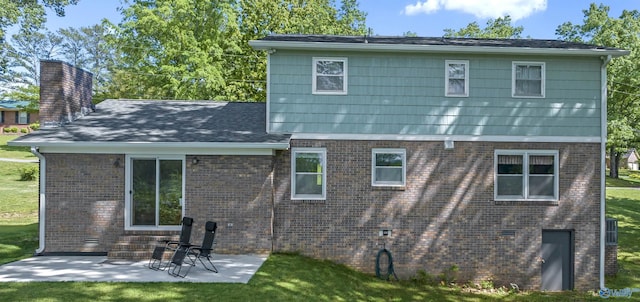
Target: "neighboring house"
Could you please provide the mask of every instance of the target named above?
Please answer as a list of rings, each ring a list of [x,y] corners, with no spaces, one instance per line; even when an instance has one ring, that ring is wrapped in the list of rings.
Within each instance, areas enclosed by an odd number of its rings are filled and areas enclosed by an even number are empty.
[[[551,290],[604,288],[605,255],[604,216],[604,150],[606,139],[606,66],[610,58],[625,55],[628,51],[567,42],[540,40],[502,40],[274,35],[249,43],[256,49],[268,51],[267,103],[238,103],[112,100],[103,102],[90,114],[90,87],[86,88],[88,74],[57,61],[42,62],[42,93],[41,108],[44,124],[60,125],[14,140],[11,145],[28,146],[41,158],[40,241],[39,253],[109,253],[110,258],[137,256],[129,242],[140,242],[142,237],[176,233],[181,215],[195,217],[194,238],[200,238],[205,220],[216,220],[219,226],[217,253],[297,252],[342,263],[373,274],[378,250],[384,246],[392,252],[396,273],[407,278],[422,270],[434,276],[456,267],[458,281],[492,280],[499,285],[514,283],[523,288]],[[87,97],[67,98],[74,90]],[[63,116],[79,116],[72,124]],[[62,110],[73,106],[78,115]]]
[[[30,113],[22,109],[29,105],[30,101],[4,100],[0,100],[0,133],[4,131],[5,128],[12,128],[14,127],[19,129],[26,128],[28,129],[29,124],[38,121],[38,113]]]
[[[640,156],[635,148],[631,148],[625,153],[618,157],[619,161],[618,167],[623,169],[636,170],[640,170],[639,162]],[[611,165],[610,156],[608,152],[606,155],[606,165],[607,169],[610,169],[610,163]]]
[[[637,150],[632,148],[627,153],[622,156],[622,165],[628,169],[631,170],[636,170],[636,171],[640,169],[639,165],[639,161],[640,157],[638,154]]]

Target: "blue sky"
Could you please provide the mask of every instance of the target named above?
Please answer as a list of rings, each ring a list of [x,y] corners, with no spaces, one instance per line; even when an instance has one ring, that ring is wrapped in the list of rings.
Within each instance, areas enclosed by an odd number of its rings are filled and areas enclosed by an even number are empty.
[[[495,18],[508,14],[514,19],[514,26],[524,26],[523,36],[540,39],[555,39],[555,27],[567,21],[580,24],[583,18],[583,10],[588,9],[590,2],[602,3],[610,7],[610,16],[619,17],[623,9],[632,10],[640,10],[640,0],[615,0],[599,1],[577,0],[359,0],[360,8],[367,13],[367,26],[373,29],[374,34],[383,35],[400,35],[408,31],[414,32],[421,36],[442,36],[444,28],[459,29],[474,21],[484,26],[489,18]],[[116,9],[121,5],[119,0],[80,0],[78,5],[66,7],[66,17],[60,18],[49,12],[47,25],[50,30],[54,31],[61,27],[74,27],[87,26],[99,23],[101,19],[106,18],[117,24],[120,19],[120,14]]]

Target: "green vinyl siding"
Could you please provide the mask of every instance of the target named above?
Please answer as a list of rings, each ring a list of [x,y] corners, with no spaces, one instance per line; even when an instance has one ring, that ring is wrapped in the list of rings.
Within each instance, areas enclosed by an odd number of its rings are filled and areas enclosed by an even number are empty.
[[[293,133],[390,134],[417,135],[485,135],[532,136],[580,136],[595,137],[600,136],[600,62],[599,58],[579,57],[540,57],[518,56],[405,54],[342,52],[311,52],[279,50],[270,57],[269,110],[269,127],[272,132]],[[348,59],[348,95],[312,95],[312,57],[343,57]],[[546,64],[545,98],[511,98],[512,61],[542,62]],[[469,60],[469,97],[445,97],[445,60]]]

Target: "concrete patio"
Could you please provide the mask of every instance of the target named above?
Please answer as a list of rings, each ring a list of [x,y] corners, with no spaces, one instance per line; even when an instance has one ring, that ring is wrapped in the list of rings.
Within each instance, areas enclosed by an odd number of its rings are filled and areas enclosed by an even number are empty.
[[[148,261],[110,261],[104,256],[37,256],[6,264],[0,266],[0,282],[30,282],[53,281],[80,281],[103,282],[188,282],[211,283],[247,283],[260,267],[267,257],[266,255],[216,255],[213,261],[219,272],[215,273],[205,270],[200,263],[193,267],[185,279],[168,275],[166,271],[154,271],[147,267]]]

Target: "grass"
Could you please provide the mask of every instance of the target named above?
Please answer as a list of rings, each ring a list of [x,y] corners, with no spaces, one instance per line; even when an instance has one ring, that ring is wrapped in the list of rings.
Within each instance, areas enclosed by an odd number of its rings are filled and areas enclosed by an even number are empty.
[[[144,302],[172,300],[181,301],[193,300],[242,301],[496,301],[601,301],[599,297],[586,293],[565,292],[559,293],[528,292],[524,293],[479,293],[469,292],[460,287],[433,286],[410,281],[390,282],[379,280],[372,276],[354,271],[344,266],[292,254],[272,254],[248,284],[152,283],[125,283],[55,282],[33,283],[7,283],[0,287],[0,296],[9,301],[135,301]]]
[[[640,178],[634,177],[629,177],[632,175],[637,175],[637,172],[631,172],[625,169],[621,169],[619,172],[619,178],[615,179],[607,176],[606,179],[606,186],[609,187],[640,187]],[[607,169],[607,175],[609,175]]]
[[[16,138],[20,136],[17,135],[0,135],[0,158],[26,159],[37,159],[35,155],[30,152],[28,147],[23,147],[7,146],[7,142]]]
[[[333,262],[317,260],[294,254],[272,254],[248,284],[149,283],[87,282],[45,282],[3,283],[0,287],[0,301],[34,301],[61,302],[84,301],[125,301],[152,302],[170,300],[270,301],[471,301],[601,301],[595,293],[570,291],[557,293],[533,292],[511,292],[504,288],[490,291],[471,290],[462,286],[442,286],[419,280],[392,282],[378,280],[374,276],[358,272]],[[37,247],[37,181],[19,181],[17,169],[36,164],[3,162],[0,166],[0,264],[13,261],[30,256]],[[640,189],[608,189],[608,215],[619,219],[619,256],[620,274],[607,279],[607,286],[614,289],[631,288],[640,288],[640,223]],[[13,158],[26,158],[28,150],[11,150]],[[0,141],[0,152],[6,152]],[[640,295],[636,294],[631,300],[638,299]]]
[[[608,278],[607,277],[606,284],[609,288],[640,288],[640,241],[638,240],[640,237],[640,190],[631,188],[607,188],[607,216],[618,219],[618,257],[619,271],[617,276]]]

